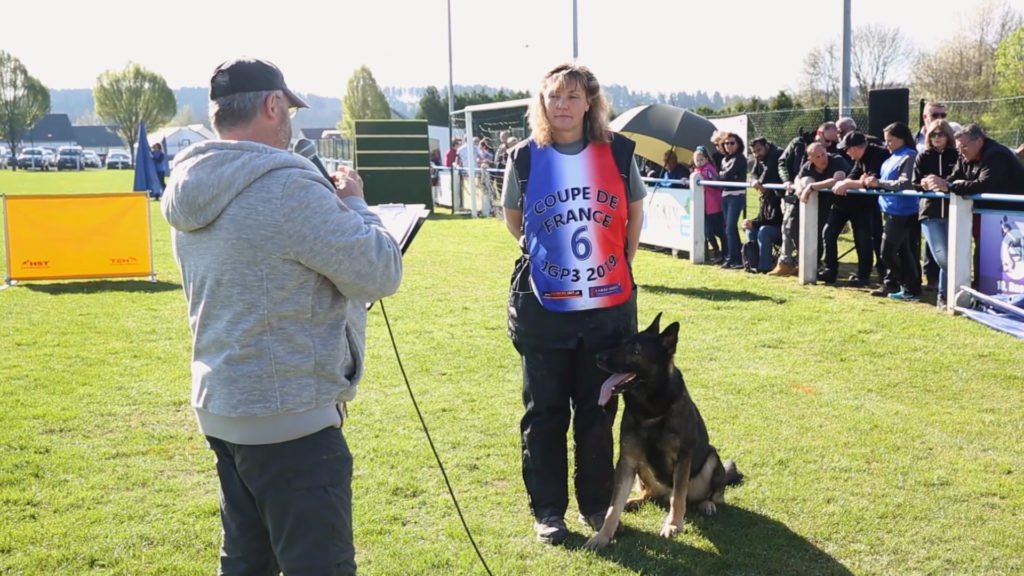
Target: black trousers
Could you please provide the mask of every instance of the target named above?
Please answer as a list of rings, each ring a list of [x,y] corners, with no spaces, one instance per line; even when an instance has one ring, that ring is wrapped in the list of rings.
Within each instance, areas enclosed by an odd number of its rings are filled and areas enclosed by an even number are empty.
[[[282,571],[289,576],[339,576],[356,574],[351,507],[352,456],[340,428],[326,428],[316,433],[291,441],[267,445],[240,445],[207,436],[208,443],[216,455],[216,466],[220,483],[223,542],[220,554],[220,574],[227,576],[276,576]]]
[[[838,239],[845,225],[849,222],[853,231],[854,243],[858,259],[857,278],[863,280],[870,280],[874,254],[873,253],[871,223],[871,212],[862,210],[850,210],[834,207],[829,213],[822,234],[824,246],[824,279],[834,281],[838,273]]]
[[[610,375],[596,366],[595,354],[599,351],[579,346],[569,349],[530,347],[520,343],[516,346],[521,356],[523,372],[523,401],[525,412],[521,421],[522,471],[532,513],[537,520],[552,517],[564,517],[568,502],[568,457],[566,436],[571,420],[575,450],[575,495],[580,513],[587,515],[605,511],[610,503],[613,484],[613,447],[612,426],[617,406],[615,397],[605,408],[597,404],[601,384]]]
[[[913,251],[911,236],[917,218],[916,214],[905,216],[883,214],[882,258],[888,268],[888,273],[884,281],[885,286],[893,289],[898,287],[914,295],[921,295],[921,272],[918,258]]]

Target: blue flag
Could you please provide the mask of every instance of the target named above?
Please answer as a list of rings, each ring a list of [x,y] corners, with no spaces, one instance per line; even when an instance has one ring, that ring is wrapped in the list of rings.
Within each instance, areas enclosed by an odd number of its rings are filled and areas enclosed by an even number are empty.
[[[157,175],[157,171],[148,140],[144,122],[140,122],[135,159],[134,191],[148,191],[150,198],[160,198],[163,193],[163,188]]]

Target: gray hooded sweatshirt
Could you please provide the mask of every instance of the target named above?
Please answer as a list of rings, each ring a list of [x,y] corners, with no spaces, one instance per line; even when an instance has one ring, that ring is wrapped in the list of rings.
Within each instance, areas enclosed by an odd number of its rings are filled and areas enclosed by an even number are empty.
[[[192,401],[202,433],[238,444],[271,444],[296,439],[341,422],[337,403],[353,399],[362,372],[367,303],[395,293],[403,275],[400,249],[362,198],[337,199],[330,184],[309,161],[290,152],[251,142],[213,140],[193,145],[179,154],[161,204],[162,213],[171,225],[172,248],[181,273],[193,340]]]

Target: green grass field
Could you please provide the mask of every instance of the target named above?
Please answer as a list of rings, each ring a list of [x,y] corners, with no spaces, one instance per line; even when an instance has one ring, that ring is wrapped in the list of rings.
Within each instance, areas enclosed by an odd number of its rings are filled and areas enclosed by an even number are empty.
[[[626,530],[606,552],[592,553],[580,549],[588,531],[576,524],[574,503],[567,518],[576,533],[563,548],[536,544],[520,475],[518,422],[521,414],[519,359],[504,334],[507,283],[516,249],[500,221],[448,216],[443,210],[428,221],[407,255],[403,288],[384,303],[406,371],[475,538],[495,575],[1024,574],[1024,400],[1022,343],[971,321],[936,312],[932,306],[874,299],[864,290],[816,286],[687,263],[658,252],[641,251],[635,262],[642,326],[660,311],[664,322],[682,322],[678,362],[723,457],[735,459],[748,479],[726,493],[727,504],[714,519],[691,518],[682,534],[671,541],[657,536],[663,512],[651,505],[624,517]],[[177,271],[170,254],[168,226],[152,202],[157,284],[142,279],[23,283],[0,293],[0,575],[187,575],[215,573],[220,535],[214,458],[196,428],[189,402],[191,343]],[[354,482],[356,546],[362,575],[484,574],[455,512],[403,384],[379,305],[370,313],[367,371],[345,429],[356,460]],[[0,171],[0,193],[128,191],[131,172],[31,173]]]

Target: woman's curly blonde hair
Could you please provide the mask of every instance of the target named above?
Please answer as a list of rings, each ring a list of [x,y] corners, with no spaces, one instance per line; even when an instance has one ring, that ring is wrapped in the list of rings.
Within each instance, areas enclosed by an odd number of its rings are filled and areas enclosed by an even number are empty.
[[[567,87],[579,87],[584,88],[589,108],[584,118],[584,138],[589,142],[610,142],[612,138],[608,125],[610,113],[610,107],[594,74],[585,66],[573,63],[565,63],[557,66],[545,74],[540,89],[531,102],[528,114],[531,131],[531,136],[538,146],[546,146],[552,144],[551,128],[547,117],[544,96],[549,90]]]

